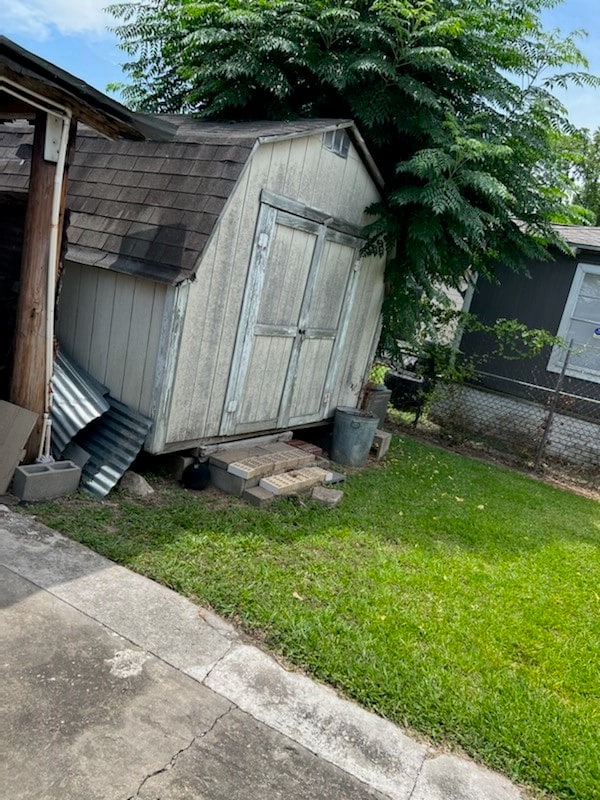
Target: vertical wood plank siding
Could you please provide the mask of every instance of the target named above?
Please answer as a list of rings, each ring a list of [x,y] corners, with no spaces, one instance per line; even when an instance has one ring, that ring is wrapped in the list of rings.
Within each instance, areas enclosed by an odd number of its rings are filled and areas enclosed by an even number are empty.
[[[164,310],[166,287],[150,281],[96,268],[69,263],[65,267],[61,294],[59,299],[57,335],[60,343],[75,360],[94,377],[106,386],[114,397],[137,411],[147,414],[151,413],[153,401],[153,389],[160,334]]]
[[[380,199],[377,190],[356,150],[351,146],[346,160],[323,147],[321,134],[260,146],[252,158],[221,219],[218,230],[204,253],[195,282],[191,284],[175,378],[166,435],[166,448],[174,449],[176,443],[190,444],[219,434],[259,209],[261,189],[265,188],[358,225],[365,225],[364,207]],[[356,288],[355,302],[347,332],[345,349],[332,393],[332,407],[343,402],[352,406],[357,400],[378,319],[383,291],[383,259],[363,259]],[[277,298],[271,294],[270,302],[277,303]]]

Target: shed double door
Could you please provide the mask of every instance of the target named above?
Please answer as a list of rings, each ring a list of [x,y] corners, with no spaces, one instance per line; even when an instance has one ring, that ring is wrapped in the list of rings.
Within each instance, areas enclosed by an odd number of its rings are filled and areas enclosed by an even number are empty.
[[[259,218],[226,400],[221,432],[228,435],[303,425],[324,419],[328,416],[355,286],[361,240],[315,221],[263,204]]]

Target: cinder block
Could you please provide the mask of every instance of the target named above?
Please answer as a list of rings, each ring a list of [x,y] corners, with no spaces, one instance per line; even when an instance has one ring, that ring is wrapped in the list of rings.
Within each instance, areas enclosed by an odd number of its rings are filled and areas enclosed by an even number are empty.
[[[260,455],[254,455],[228,465],[227,471],[231,474],[246,479],[257,477],[261,477],[272,474],[277,471],[285,471],[285,469],[295,466],[295,461],[289,459],[285,454],[271,453],[267,453]]]
[[[324,481],[326,485],[331,485],[340,483],[346,481],[346,476],[344,473],[340,473],[332,470],[329,470],[327,474],[325,481]]]
[[[209,464],[220,468],[226,470],[230,464],[243,460],[251,455],[253,448],[246,447],[219,451],[211,455],[209,459]]]
[[[191,464],[193,464],[195,459],[191,456],[179,454],[174,454],[167,457],[165,461],[165,465],[169,472],[177,481],[181,481],[184,470]]]
[[[379,461],[385,456],[389,449],[393,434],[377,429],[374,438],[372,447],[377,449],[376,460]]]
[[[326,480],[328,473],[323,469],[316,467],[309,467],[302,469],[271,476],[272,477],[260,479],[260,486],[274,494],[281,495],[292,494],[306,490],[317,484]]]
[[[13,493],[24,502],[40,502],[69,494],[77,489],[81,475],[81,468],[71,461],[54,462],[28,465],[17,467],[13,479]]]
[[[247,479],[266,476],[284,472],[290,469],[297,469],[313,463],[314,457],[284,444],[279,446],[281,449],[270,452],[261,452],[262,448],[257,448],[249,457],[230,463],[227,467],[228,472],[239,477]]]
[[[242,495],[242,499],[252,505],[258,507],[264,507],[270,505],[276,499],[276,495],[259,486],[257,486],[245,490]]]
[[[226,493],[241,497],[245,490],[258,485],[260,478],[256,477],[249,479],[245,479],[231,474],[225,469],[209,463],[211,479],[211,483],[218,488]]]

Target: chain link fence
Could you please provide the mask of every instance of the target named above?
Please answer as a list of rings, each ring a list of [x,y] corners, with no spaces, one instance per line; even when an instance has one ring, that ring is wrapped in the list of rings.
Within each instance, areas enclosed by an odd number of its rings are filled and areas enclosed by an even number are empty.
[[[559,365],[558,371],[548,369],[550,362],[536,359],[512,370],[509,362],[504,362],[503,375],[499,369],[478,372],[472,381],[458,385],[438,384],[432,396],[428,416],[446,432],[483,442],[520,458],[527,463],[540,469],[549,462],[585,472],[600,473],[600,382],[574,377],[580,373],[581,349],[572,343],[560,353],[553,352],[554,363]]]

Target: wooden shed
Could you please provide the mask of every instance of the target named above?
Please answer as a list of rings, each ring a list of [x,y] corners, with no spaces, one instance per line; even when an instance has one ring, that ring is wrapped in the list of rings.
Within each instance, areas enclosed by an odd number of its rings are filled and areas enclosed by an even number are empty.
[[[177,130],[172,141],[109,141],[81,126],[70,174],[68,243],[58,307],[57,335],[62,348],[119,401],[153,420],[145,446],[150,453],[164,453],[257,434],[310,425],[330,418],[337,405],[356,406],[377,340],[383,291],[384,258],[360,256],[366,207],[380,198],[381,178],[353,122],[346,120],[313,120],[284,123],[225,124],[168,117]],[[17,128],[4,136],[3,145],[22,152],[30,134]],[[10,168],[3,178],[4,188],[26,171],[17,159],[9,160]]]
[[[27,460],[49,455],[50,435],[51,380],[54,360],[54,304],[62,251],[61,247],[68,169],[78,121],[82,121],[104,137],[142,139],[147,135],[169,137],[170,125],[135,114],[65,71],[25,50],[5,37],[0,36],[0,129],[14,120],[28,121],[27,154],[11,147],[13,137],[9,132],[7,153],[14,163],[2,164],[3,190],[0,196],[0,400],[6,416],[8,399],[32,420],[27,448]],[[7,451],[2,448],[1,461],[8,461]],[[4,426],[10,439],[11,423]]]

